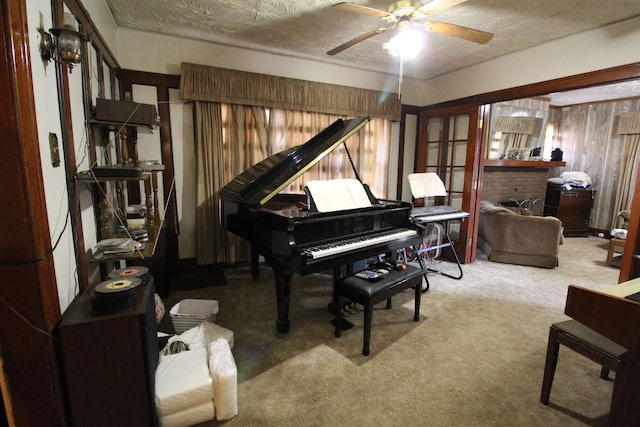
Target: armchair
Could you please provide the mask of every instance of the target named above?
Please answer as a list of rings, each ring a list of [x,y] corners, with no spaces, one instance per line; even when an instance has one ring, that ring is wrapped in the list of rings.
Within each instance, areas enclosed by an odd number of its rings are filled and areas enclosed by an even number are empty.
[[[554,217],[547,217],[531,216],[529,210],[499,206],[487,201],[481,201],[478,235],[478,246],[487,256],[490,261],[548,268],[554,268],[558,265],[559,245],[563,242],[561,221]]]

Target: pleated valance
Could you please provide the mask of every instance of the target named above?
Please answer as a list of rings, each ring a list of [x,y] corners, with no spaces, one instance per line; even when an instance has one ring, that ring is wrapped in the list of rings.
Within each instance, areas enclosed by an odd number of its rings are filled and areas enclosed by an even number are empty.
[[[530,135],[535,133],[538,122],[542,120],[534,117],[518,117],[500,116],[495,119],[493,131],[498,132],[522,134]]]
[[[618,134],[640,134],[640,112],[631,112],[627,113],[621,114],[618,127]]]
[[[219,102],[334,114],[356,116],[367,115],[398,121],[401,114],[401,104],[397,94],[308,81],[187,63],[182,63],[181,71],[180,98],[185,100]]]

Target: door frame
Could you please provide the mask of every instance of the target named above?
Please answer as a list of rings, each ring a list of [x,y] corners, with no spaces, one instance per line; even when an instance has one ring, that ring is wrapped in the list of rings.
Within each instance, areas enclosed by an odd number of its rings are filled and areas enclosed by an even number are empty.
[[[481,156],[482,154],[483,120],[479,120],[483,109],[473,104],[426,108],[421,111],[419,117],[419,132],[414,161],[414,171],[421,171],[426,169],[426,144],[428,136],[428,123],[431,118],[464,115],[469,115],[469,122],[462,201],[462,210],[470,213],[469,217],[460,224],[460,235],[455,249],[461,263],[469,263],[475,261],[476,255],[477,224],[479,207],[478,198],[479,183],[482,178]]]

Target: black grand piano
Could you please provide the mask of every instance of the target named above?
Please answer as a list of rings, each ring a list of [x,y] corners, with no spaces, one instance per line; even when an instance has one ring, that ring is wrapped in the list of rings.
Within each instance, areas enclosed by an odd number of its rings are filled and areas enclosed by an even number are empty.
[[[349,271],[351,263],[386,253],[393,253],[398,249],[418,244],[422,240],[420,229],[409,221],[412,204],[399,201],[377,200],[364,184],[372,206],[329,212],[316,212],[309,208],[308,197],[304,195],[278,193],[368,123],[369,116],[347,120],[338,120],[307,142],[269,157],[240,174],[219,191],[219,197],[222,203],[222,219],[224,228],[250,242],[252,255],[252,277],[259,277],[258,258],[261,254],[273,271],[275,278],[278,317],[276,323],[277,331],[283,335],[290,330],[290,321],[288,316],[292,274],[304,275],[333,268],[335,281],[341,271]]]

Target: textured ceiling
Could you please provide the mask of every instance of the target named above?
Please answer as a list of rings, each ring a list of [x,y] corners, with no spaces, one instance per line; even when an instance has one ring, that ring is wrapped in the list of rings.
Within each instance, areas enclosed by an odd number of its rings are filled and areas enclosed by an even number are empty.
[[[391,30],[362,42],[334,56],[327,56],[327,51],[366,32],[391,25],[378,17],[332,8],[338,0],[106,0],[118,26],[296,57],[327,62],[369,71],[398,74],[398,59],[391,56],[382,49],[382,44],[392,36],[395,30]],[[508,54],[529,47],[583,31],[640,15],[640,0],[469,0],[429,16],[428,20],[460,25],[492,33],[494,37],[484,45],[436,33],[425,33],[428,43],[416,60],[404,62],[404,76],[424,80]],[[392,0],[355,0],[348,2],[383,10],[387,9]]]

